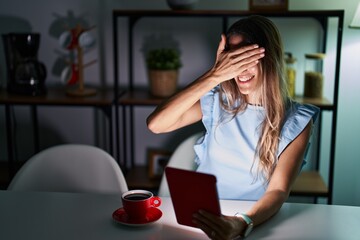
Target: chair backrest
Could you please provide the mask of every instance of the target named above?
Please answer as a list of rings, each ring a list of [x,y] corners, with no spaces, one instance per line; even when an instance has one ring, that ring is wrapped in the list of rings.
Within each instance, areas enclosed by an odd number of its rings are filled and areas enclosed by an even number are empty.
[[[173,154],[171,156],[167,165],[168,166],[189,170],[194,170],[196,166],[195,161],[194,163],[195,155],[194,146],[196,142],[203,134],[202,132],[193,135],[189,137],[182,142],[180,144],[175,150]],[[158,195],[158,196],[165,197],[169,197],[170,195],[166,178],[165,173],[162,177],[159,188]]]
[[[48,148],[36,154],[28,160],[16,174],[9,185],[8,190],[21,191],[43,191],[66,192],[108,193],[121,193],[128,190],[127,184],[120,168],[113,157],[105,151],[97,147],[93,146],[77,144],[65,144]]]

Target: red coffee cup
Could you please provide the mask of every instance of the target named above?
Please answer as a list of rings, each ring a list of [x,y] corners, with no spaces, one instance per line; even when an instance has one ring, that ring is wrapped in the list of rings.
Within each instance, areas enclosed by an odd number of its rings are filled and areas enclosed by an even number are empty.
[[[144,190],[131,190],[124,193],[123,193],[122,197],[122,201],[123,207],[129,218],[129,220],[136,222],[137,221],[142,222],[140,221],[145,221],[147,220],[147,216],[146,216],[149,208],[154,207],[159,207],[161,204],[161,198],[157,196],[154,196],[152,192]]]

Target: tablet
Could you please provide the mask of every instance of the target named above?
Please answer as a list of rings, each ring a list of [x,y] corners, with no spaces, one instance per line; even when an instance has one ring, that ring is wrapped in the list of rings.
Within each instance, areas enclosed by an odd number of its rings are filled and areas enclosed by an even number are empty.
[[[195,213],[201,209],[212,213],[216,215],[220,216],[221,212],[217,190],[216,185],[216,177],[213,175],[192,171],[170,167],[166,167],[165,172],[170,194],[174,209],[177,221],[180,224],[193,227],[197,227],[192,221],[194,212]]]

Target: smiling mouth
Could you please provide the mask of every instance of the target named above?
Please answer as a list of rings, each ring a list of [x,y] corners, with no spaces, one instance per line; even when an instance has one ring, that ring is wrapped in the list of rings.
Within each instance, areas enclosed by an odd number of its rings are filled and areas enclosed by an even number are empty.
[[[242,83],[245,83],[250,81],[256,76],[254,75],[250,76],[237,77],[237,80]]]

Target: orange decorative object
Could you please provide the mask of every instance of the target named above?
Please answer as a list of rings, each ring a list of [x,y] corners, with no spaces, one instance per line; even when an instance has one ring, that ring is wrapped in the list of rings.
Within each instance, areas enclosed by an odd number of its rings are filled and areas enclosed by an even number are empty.
[[[68,86],[69,85],[73,85],[76,84],[79,80],[79,73],[78,68],[76,64],[72,64],[71,67],[71,73],[70,77],[67,81]]]
[[[84,48],[91,47],[94,42],[94,40],[87,32],[95,27],[86,28],[88,29],[83,28],[79,23],[76,27],[69,30],[63,33],[60,37],[60,42],[61,46],[71,51],[76,51],[77,53],[76,55],[77,59],[76,63],[70,62],[69,64],[70,72],[63,75],[65,76],[63,80],[67,85],[73,85],[78,84],[80,88],[76,89],[69,89],[67,92],[68,95],[73,96],[87,96],[96,94],[96,89],[85,89],[84,84],[84,75],[83,71],[85,67],[89,66],[96,62],[96,59],[90,62],[85,64],[83,62]],[[81,38],[82,42],[80,44],[79,39]]]

